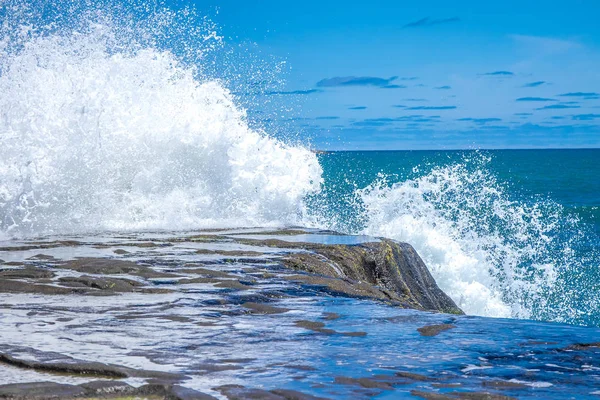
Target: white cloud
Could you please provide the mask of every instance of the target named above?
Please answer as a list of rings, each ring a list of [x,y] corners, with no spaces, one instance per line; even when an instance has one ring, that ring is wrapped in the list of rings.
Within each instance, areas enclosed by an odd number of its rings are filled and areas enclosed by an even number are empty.
[[[578,42],[573,40],[560,39],[547,37],[524,35],[516,34],[508,35],[517,45],[526,47],[531,51],[538,53],[538,55],[555,55],[565,53],[574,50],[581,49],[585,46]]]

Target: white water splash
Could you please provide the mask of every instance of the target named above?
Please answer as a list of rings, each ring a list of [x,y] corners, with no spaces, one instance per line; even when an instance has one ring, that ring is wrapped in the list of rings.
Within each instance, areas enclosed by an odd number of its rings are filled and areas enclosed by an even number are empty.
[[[428,174],[415,179],[388,185],[383,178],[358,193],[364,203],[366,226],[364,233],[377,236],[383,236],[410,243],[414,246],[430,269],[439,286],[468,314],[498,317],[532,318],[532,308],[543,309],[549,292],[555,286],[557,277],[556,264],[565,261],[557,258],[551,249],[556,238],[553,232],[560,217],[558,207],[539,203],[528,205],[511,201],[503,189],[481,164],[471,170],[464,164],[457,164],[436,168]],[[563,256],[569,252],[568,243],[560,249]]]
[[[106,230],[183,229],[219,226],[283,225],[296,223],[303,210],[303,196],[320,189],[321,168],[314,154],[304,147],[287,145],[247,126],[245,111],[236,107],[231,95],[221,82],[201,77],[198,66],[183,64],[171,52],[136,43],[137,32],[124,31],[101,21],[88,20],[76,30],[35,34],[27,27],[16,45],[10,42],[13,31],[6,31],[1,41],[5,50],[0,57],[0,232],[12,236]],[[205,40],[215,39],[214,32],[208,32]]]

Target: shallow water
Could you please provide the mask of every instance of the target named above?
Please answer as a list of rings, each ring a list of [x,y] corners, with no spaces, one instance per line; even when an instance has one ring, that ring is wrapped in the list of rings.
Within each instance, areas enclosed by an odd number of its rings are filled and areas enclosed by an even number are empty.
[[[173,290],[162,294],[125,293],[111,296],[0,294],[0,334],[3,346],[28,347],[43,351],[58,352],[78,359],[100,361],[140,369],[183,373],[189,377],[182,385],[215,395],[211,388],[224,384],[239,384],[263,389],[286,388],[329,398],[387,398],[410,397],[413,390],[439,393],[454,392],[492,392],[523,398],[583,398],[594,395],[600,382],[600,347],[574,345],[598,342],[600,329],[532,321],[447,315],[395,308],[378,302],[336,296],[321,289],[284,279],[295,272],[283,269],[273,257],[289,250],[240,244],[229,241],[232,236],[261,235],[247,229],[234,235],[225,231],[219,240],[206,241],[205,232],[196,233],[199,242],[181,238],[191,234],[174,233],[104,236],[68,237],[81,245],[34,250],[39,254],[51,252],[56,258],[73,254],[140,262],[157,271],[166,272],[201,266],[230,274],[249,286],[244,289],[219,288],[210,283],[175,284],[179,278],[150,278],[150,287]],[[36,380],[78,383],[78,378],[19,370],[0,364],[0,384]],[[252,314],[246,302],[264,303],[283,309],[274,314]],[[416,329],[435,324],[452,324],[453,328],[430,337],[421,335]],[[223,251],[265,251],[265,255],[239,256],[197,253],[199,249]],[[321,322],[336,333],[329,334],[304,328],[297,321]],[[0,252],[0,258],[15,260],[29,258],[32,250]],[[0,247],[8,246],[57,243],[54,237],[41,242],[3,242]],[[59,260],[41,261],[39,256],[24,263],[49,268]],[[70,270],[50,269],[62,276],[82,275]],[[394,376],[398,371],[419,374],[409,378]],[[313,241],[334,237],[315,232]],[[364,386],[348,378],[368,378]],[[128,383],[140,385],[143,380],[129,378]],[[124,250],[129,253],[118,255],[114,250]],[[140,280],[136,276],[117,276]]]

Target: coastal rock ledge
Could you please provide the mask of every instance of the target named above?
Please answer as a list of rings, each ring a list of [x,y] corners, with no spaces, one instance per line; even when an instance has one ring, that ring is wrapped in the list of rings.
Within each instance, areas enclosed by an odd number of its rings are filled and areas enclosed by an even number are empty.
[[[293,386],[304,378],[321,380],[323,362],[312,361],[315,353],[305,349],[314,345],[324,355],[332,342],[358,346],[370,337],[371,314],[359,310],[378,308],[407,314],[399,317],[381,317],[381,322],[400,330],[407,326],[416,341],[455,331],[457,315],[463,312],[438,286],[412,245],[381,238],[343,235],[335,232],[297,228],[282,230],[249,228],[213,231],[120,233],[3,241],[0,248],[0,399],[213,399],[320,399],[303,391],[324,391],[336,398],[364,398],[422,381],[422,377],[402,370],[369,378],[335,376],[325,379],[328,386]],[[253,378],[276,376],[283,386],[258,385]]]
[[[302,243],[295,246],[307,251],[306,253],[293,253],[286,256],[283,261],[284,265],[291,269],[308,272],[317,276],[308,276],[300,279],[310,283],[325,283],[330,289],[350,295],[369,297],[389,302],[407,308],[455,314],[463,314],[451,298],[440,289],[421,258],[410,244],[397,242],[387,239],[381,239],[376,242],[369,242],[352,245],[331,245]],[[341,282],[331,282],[318,276],[329,277]]]
[[[279,277],[283,279],[320,287],[332,294],[373,299],[404,308],[455,314],[464,314],[451,299],[440,289],[421,258],[410,244],[381,238],[343,235],[335,232],[292,229],[271,231],[252,229],[211,231],[180,237],[152,237],[147,235],[141,240],[116,240],[112,242],[94,243],[79,240],[29,241],[8,246],[0,246],[0,253],[13,256],[19,252],[26,254],[36,250],[59,250],[65,256],[62,260],[51,254],[37,254],[17,261],[5,262],[5,268],[0,269],[0,292],[15,292],[47,294],[114,294],[122,292],[158,293],[157,282],[162,289],[167,289],[160,278],[169,278],[175,283],[213,283],[217,286],[244,289],[249,282],[232,281],[235,275],[218,273],[218,268],[206,268],[235,263],[249,266],[258,265],[269,266],[275,271],[279,268],[286,268],[303,273]],[[185,248],[187,243],[193,245],[199,258],[198,263],[187,262],[165,271],[161,262],[164,257],[158,249]],[[77,257],[72,260],[69,253],[84,254],[81,249],[90,248],[111,250],[106,257]],[[158,258],[138,257],[141,249],[154,251]],[[58,271],[71,270],[65,277]],[[205,267],[201,271],[192,267]],[[109,277],[118,274],[118,278]]]

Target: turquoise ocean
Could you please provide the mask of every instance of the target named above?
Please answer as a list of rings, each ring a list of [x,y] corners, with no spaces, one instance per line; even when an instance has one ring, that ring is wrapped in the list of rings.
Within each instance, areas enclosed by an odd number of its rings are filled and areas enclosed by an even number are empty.
[[[469,312],[482,315],[522,317],[587,325],[600,325],[598,296],[600,285],[600,149],[547,149],[540,150],[406,151],[334,152],[319,155],[324,172],[324,191],[314,198],[313,208],[321,206],[332,228],[339,231],[387,236],[413,244],[434,272],[439,284]]]

